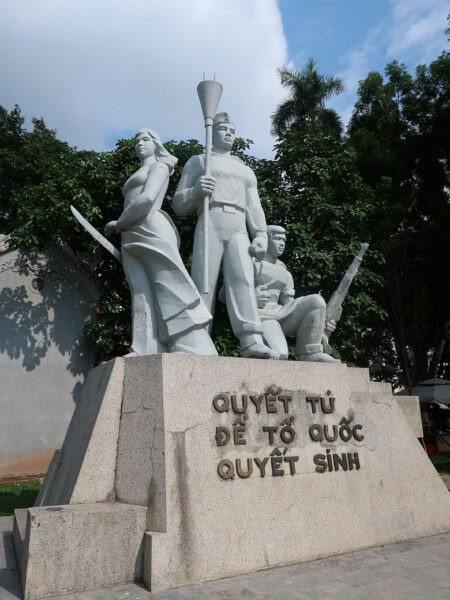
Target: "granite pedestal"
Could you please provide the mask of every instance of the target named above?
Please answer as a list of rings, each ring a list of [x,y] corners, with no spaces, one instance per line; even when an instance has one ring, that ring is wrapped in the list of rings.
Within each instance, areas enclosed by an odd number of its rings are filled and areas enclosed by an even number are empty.
[[[27,552],[28,539],[16,535],[23,577],[25,597],[31,600],[60,592],[56,582],[43,582],[43,555],[48,555],[45,574],[58,562],[60,582],[71,580],[72,589],[62,588],[65,593],[98,587],[98,571],[103,573],[101,586],[141,579],[150,590],[155,591],[280,566],[450,531],[450,497],[417,438],[421,436],[420,414],[416,397],[399,405],[388,384],[370,382],[367,369],[349,368],[345,365],[163,354],[111,361],[90,372],[63,446],[47,476],[39,501],[42,506],[27,510],[29,522],[45,522],[45,528],[33,528],[33,553]],[[62,556],[76,556],[69,543],[72,538],[78,543],[80,536],[88,538],[90,568],[81,582],[70,576],[70,562]],[[117,531],[114,519],[106,521],[104,504],[117,508],[132,525]],[[95,514],[96,503],[100,525],[90,537],[81,517],[71,518],[70,512]],[[124,539],[124,568],[114,568],[117,544]],[[109,553],[94,551],[96,547],[112,549]],[[53,535],[50,554],[47,536]],[[53,504],[61,508],[57,511],[48,511]]]

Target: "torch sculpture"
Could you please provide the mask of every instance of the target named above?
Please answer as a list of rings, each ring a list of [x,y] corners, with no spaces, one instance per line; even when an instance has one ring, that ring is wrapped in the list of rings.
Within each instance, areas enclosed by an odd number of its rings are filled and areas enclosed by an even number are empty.
[[[204,174],[210,177],[210,164],[212,145],[212,137],[213,121],[222,94],[223,86],[215,80],[203,80],[198,85],[197,90],[204,118],[206,132],[205,153]],[[209,196],[205,195],[203,199],[203,214],[204,252],[203,275],[203,293],[209,293]]]

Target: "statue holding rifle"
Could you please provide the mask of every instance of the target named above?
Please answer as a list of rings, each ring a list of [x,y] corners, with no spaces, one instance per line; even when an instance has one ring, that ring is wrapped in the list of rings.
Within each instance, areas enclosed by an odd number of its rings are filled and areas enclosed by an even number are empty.
[[[340,362],[330,356],[331,349],[328,343],[328,338],[334,330],[342,312],[342,305],[350,285],[361,263],[362,256],[369,245],[363,244],[359,255],[355,259],[327,305],[321,294],[313,294],[295,298],[293,277],[279,258],[284,252],[286,240],[286,229],[271,224],[268,228],[268,248],[265,260],[254,261],[255,279],[255,290],[259,312],[264,331],[264,341],[284,359],[288,359],[288,346],[285,337],[296,336],[296,350],[299,360],[317,362]]]
[[[349,268],[340,283],[336,291],[335,291],[327,304],[325,328],[322,340],[325,352],[331,352],[331,347],[329,346],[328,339],[331,334],[335,329],[335,325],[341,317],[342,311],[342,305],[351,284],[358,271],[365,253],[369,245],[368,243],[361,243],[360,252],[354,258]]]
[[[317,362],[340,362],[323,351],[322,338],[325,326],[326,310],[325,300],[318,293],[295,298],[294,280],[284,264],[279,258],[284,253],[286,238],[286,230],[281,226],[269,225],[268,230],[268,248],[265,260],[259,261],[254,261],[255,281],[255,292],[260,315],[263,325],[265,342],[278,353],[281,359],[288,359],[288,347],[285,336],[296,336],[296,350],[299,360]],[[333,329],[333,323],[328,326]]]

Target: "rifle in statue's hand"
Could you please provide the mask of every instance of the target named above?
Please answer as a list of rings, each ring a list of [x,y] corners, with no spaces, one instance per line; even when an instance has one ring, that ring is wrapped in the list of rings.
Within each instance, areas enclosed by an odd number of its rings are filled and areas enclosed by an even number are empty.
[[[324,352],[331,353],[331,348],[328,342],[329,337],[335,328],[335,324],[339,321],[342,313],[342,305],[347,294],[352,281],[356,275],[361,264],[363,256],[369,245],[368,243],[362,243],[361,245],[359,254],[354,258],[349,268],[342,279],[338,287],[327,304],[326,313],[325,329],[323,334],[322,343],[324,347]]]

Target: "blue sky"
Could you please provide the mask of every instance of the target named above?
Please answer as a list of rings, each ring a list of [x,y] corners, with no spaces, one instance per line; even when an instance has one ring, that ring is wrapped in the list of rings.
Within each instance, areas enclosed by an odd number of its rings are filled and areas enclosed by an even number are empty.
[[[254,139],[253,153],[257,156],[271,156],[274,140],[270,134],[270,116],[285,95],[278,78],[276,68],[287,63],[301,70],[309,57],[316,58],[321,73],[339,75],[344,81],[346,92],[331,102],[347,122],[350,116],[359,80],[372,70],[383,70],[386,63],[396,58],[412,71],[418,63],[429,62],[447,47],[445,31],[449,0],[3,0],[0,4],[0,104],[9,109],[19,103],[29,125],[32,116],[43,117],[47,125],[57,131],[59,137],[80,148],[111,149],[118,138],[128,136],[141,127],[148,126],[159,132],[163,140],[196,138],[203,139],[204,131],[196,89],[204,71],[209,78],[214,74],[225,87],[219,109],[229,111],[236,121],[238,135]]]
[[[302,0],[280,0],[279,5],[281,12],[284,30],[288,43],[289,58],[298,66],[304,64],[310,56],[315,58],[322,69],[327,72],[333,73],[339,68],[339,59],[343,60],[350,49],[363,44],[370,28],[379,23],[388,12],[390,7],[389,0],[347,0],[343,1],[329,0],[308,1]]]
[[[439,55],[448,46],[445,32],[447,15],[450,10],[450,2],[442,0],[279,0],[279,6],[281,12],[284,32],[287,40],[289,61],[300,70],[310,56],[317,61],[320,72],[340,76],[344,81],[346,92],[331,102],[348,122],[355,99],[358,81],[366,76],[369,71],[383,72],[387,63],[395,59],[405,64],[411,73],[419,63],[428,63]]]

